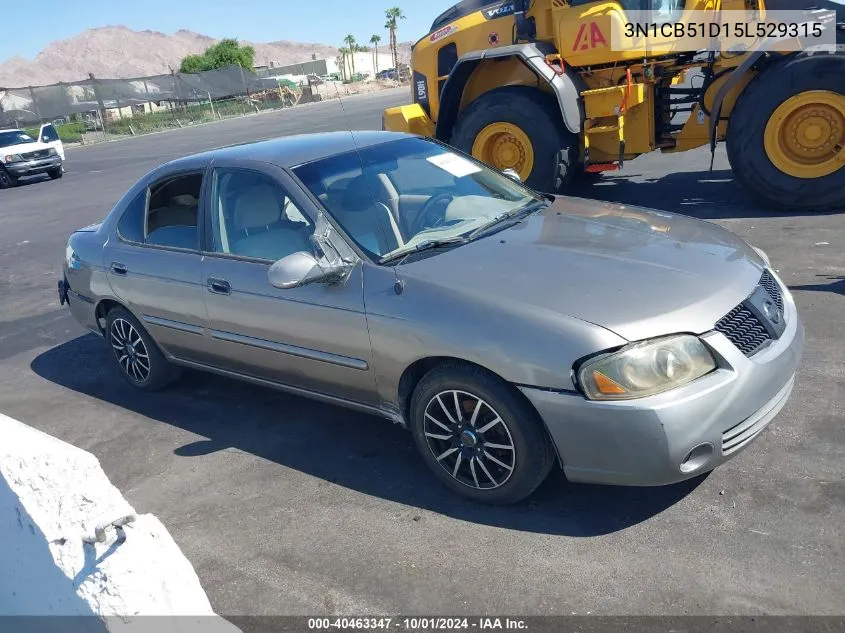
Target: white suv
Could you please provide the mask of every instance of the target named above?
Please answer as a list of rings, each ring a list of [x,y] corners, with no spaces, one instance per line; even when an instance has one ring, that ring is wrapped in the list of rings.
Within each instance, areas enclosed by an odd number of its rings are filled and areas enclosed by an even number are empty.
[[[16,186],[19,177],[46,173],[53,179],[61,178],[64,171],[63,165],[65,157],[64,148],[57,132],[52,124],[45,124],[40,127],[38,139],[33,138],[21,129],[0,129],[0,189]]]

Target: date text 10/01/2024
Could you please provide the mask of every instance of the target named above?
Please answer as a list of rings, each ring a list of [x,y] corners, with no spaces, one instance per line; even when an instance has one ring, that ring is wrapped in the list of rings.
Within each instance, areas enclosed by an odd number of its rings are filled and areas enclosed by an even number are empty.
[[[411,631],[432,630],[524,630],[528,628],[524,620],[516,618],[482,617],[477,618],[455,617],[402,617],[398,618],[382,617],[363,618],[359,617],[348,618],[344,617],[322,617],[318,618],[308,618],[308,630],[359,630],[376,629],[389,630],[394,629]]]
[[[697,37],[724,38],[809,37],[820,38],[823,33],[823,27],[818,23],[786,23],[780,22],[766,23],[760,22],[752,23],[738,22],[730,23],[679,22],[651,23],[647,24],[627,22],[624,26],[623,33],[625,37],[699,38]]]

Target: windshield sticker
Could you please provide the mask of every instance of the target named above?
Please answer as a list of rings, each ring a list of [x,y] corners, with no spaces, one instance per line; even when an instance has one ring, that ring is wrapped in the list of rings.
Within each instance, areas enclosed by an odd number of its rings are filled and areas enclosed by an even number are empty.
[[[480,172],[482,170],[470,161],[460,156],[453,153],[447,153],[427,158],[429,162],[458,178],[471,174]]]

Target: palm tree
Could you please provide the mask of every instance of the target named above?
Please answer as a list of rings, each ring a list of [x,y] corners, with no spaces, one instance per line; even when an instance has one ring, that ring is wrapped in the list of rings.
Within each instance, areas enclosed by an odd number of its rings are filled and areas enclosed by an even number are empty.
[[[338,48],[340,54],[338,58],[341,75],[341,79],[345,81],[348,77],[347,76],[347,56],[349,53],[349,49],[345,47]]]
[[[406,19],[406,17],[399,7],[393,7],[385,11],[386,20],[385,27],[389,32],[390,36],[390,47],[392,52],[393,62],[393,66],[396,71],[398,77],[398,54],[396,33],[398,26],[398,21],[401,19]]]
[[[377,75],[378,71],[378,45],[381,40],[380,36],[376,34],[373,34],[369,42],[374,45],[374,71]]]
[[[354,36],[349,33],[344,39],[344,41],[347,45],[351,60],[352,74],[354,78],[355,72],[355,65],[354,54],[359,49],[358,45]]]

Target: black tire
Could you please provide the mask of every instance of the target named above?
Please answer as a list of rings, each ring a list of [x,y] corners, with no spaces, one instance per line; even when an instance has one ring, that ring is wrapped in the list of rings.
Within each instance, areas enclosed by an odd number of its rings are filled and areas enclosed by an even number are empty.
[[[61,167],[57,168],[49,171],[48,174],[50,178],[55,180],[56,179],[62,178],[63,174],[63,171]]]
[[[181,373],[179,369],[168,362],[153,339],[137,319],[125,308],[117,306],[107,312],[106,319],[105,339],[108,346],[110,358],[124,379],[133,386],[143,391],[151,392],[161,390],[176,381]],[[137,371],[130,370],[129,361],[124,358],[125,354],[120,353],[115,346],[127,338],[134,343],[136,354],[140,358],[142,349],[148,359],[148,371],[143,371],[143,364],[136,366]],[[134,336],[124,336],[127,332],[127,324],[133,328],[143,343],[143,347],[138,346]]]
[[[473,144],[479,132],[492,123],[505,122],[518,126],[528,137],[533,146],[534,166],[524,183],[533,189],[547,193],[560,193],[569,185],[577,168],[579,148],[578,137],[568,131],[563,124],[559,106],[555,98],[535,88],[523,86],[506,86],[485,93],[472,102],[461,114],[454,128],[450,144],[467,154],[472,154]]]
[[[802,54],[792,56],[765,69],[751,81],[739,98],[730,116],[726,145],[728,157],[736,179],[766,207],[778,211],[809,211],[822,212],[834,210],[845,210],[845,166],[824,177],[812,179],[799,178],[783,173],[768,158],[764,145],[764,133],[767,122],[777,107],[787,99],[802,92],[812,90],[827,90],[845,95],[845,55],[825,53],[819,54]]]
[[[531,495],[549,474],[555,462],[555,453],[542,421],[532,407],[522,399],[512,386],[478,367],[456,362],[449,362],[438,366],[427,373],[416,386],[410,405],[410,427],[417,447],[425,462],[440,482],[453,492],[472,500],[488,504],[503,505],[516,503]],[[449,425],[449,418],[439,409],[435,396],[449,390],[465,392],[458,400],[462,408],[468,404],[471,409],[478,398],[489,405],[493,411],[481,406],[472,435],[478,439],[477,444],[465,446],[439,461],[434,451],[449,451],[460,443],[458,425],[450,424],[455,439],[448,441],[432,438],[431,446],[425,432],[445,431],[425,417],[427,410]],[[462,420],[458,420],[454,400],[441,399],[451,412],[452,419],[468,425],[472,416],[468,409],[463,409]],[[488,458],[485,443],[501,446],[511,443],[513,451],[490,448],[490,453],[513,470],[509,472]],[[502,420],[482,433],[478,430],[487,427],[496,414]],[[452,474],[460,452],[458,474],[465,482],[458,481]],[[501,480],[499,487],[493,487],[487,473]],[[478,457],[465,457],[477,450]],[[489,487],[479,490],[478,483]],[[487,465],[477,467],[481,460]]]
[[[5,189],[15,187],[18,183],[18,179],[10,173],[0,166],[0,189]]]

